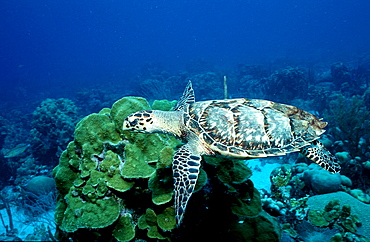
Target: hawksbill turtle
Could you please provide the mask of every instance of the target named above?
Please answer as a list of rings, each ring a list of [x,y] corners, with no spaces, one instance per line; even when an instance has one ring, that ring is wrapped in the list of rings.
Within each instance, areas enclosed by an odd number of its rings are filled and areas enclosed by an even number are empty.
[[[219,155],[227,157],[246,159],[259,158],[284,155],[288,153],[299,151],[311,160],[330,172],[335,173],[340,172],[340,167],[335,157],[317,140],[324,131],[323,129],[327,124],[311,114],[296,107],[265,100],[249,99],[235,99],[200,101],[196,103],[191,81],[189,81],[182,96],[175,106],[172,111],[147,110],[139,111],[128,116],[123,123],[123,129],[139,132],[150,133],[164,133],[171,134],[181,139],[186,143],[174,153],[172,166],[174,181],[175,205],[177,225],[182,221],[187,204],[196,184],[201,164],[201,155]]]

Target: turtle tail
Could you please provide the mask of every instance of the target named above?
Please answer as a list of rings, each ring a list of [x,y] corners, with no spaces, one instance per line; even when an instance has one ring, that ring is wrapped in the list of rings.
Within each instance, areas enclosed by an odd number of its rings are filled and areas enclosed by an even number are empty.
[[[309,145],[302,148],[301,148],[300,152],[305,156],[312,161],[316,163],[326,170],[327,170],[332,173],[339,173],[341,169],[340,165],[336,157],[329,152],[320,141],[315,140]]]

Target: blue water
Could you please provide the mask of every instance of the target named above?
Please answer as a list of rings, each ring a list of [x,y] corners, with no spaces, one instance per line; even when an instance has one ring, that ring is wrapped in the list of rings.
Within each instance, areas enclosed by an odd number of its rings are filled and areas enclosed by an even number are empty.
[[[99,84],[130,87],[132,83],[131,78],[147,63],[159,64],[168,70],[177,73],[184,70],[189,62],[200,59],[222,68],[232,68],[240,63],[249,64],[267,63],[279,58],[287,58],[312,62],[325,61],[337,61],[369,51],[370,35],[369,27],[370,19],[370,2],[365,0],[352,1],[342,0],[307,1],[270,0],[260,1],[234,0],[223,1],[219,0],[207,1],[192,0],[182,1],[146,1],[142,0],[128,1],[95,1],[89,0],[69,1],[27,1],[3,1],[0,5],[0,78],[1,82],[0,97],[2,102],[13,101],[41,93],[50,97],[68,96],[80,88],[91,88]]]

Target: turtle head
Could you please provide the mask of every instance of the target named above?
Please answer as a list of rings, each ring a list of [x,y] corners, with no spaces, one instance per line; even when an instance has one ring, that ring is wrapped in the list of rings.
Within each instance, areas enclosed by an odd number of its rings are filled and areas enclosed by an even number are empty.
[[[149,110],[142,110],[144,111],[139,111],[132,114],[125,118],[124,122],[123,123],[123,130],[127,130],[146,133],[152,133],[157,131],[158,129],[154,121],[154,115],[153,111]]]
[[[171,134],[179,137],[182,135],[183,125],[182,126],[183,120],[183,112],[172,111],[148,110],[139,111],[134,113],[130,115],[124,120],[122,129],[125,130],[134,131],[144,133],[162,133]]]

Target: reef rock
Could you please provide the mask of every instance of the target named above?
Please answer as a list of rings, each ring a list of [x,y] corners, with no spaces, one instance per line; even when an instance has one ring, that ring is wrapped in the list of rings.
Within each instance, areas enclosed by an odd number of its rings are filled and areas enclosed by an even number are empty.
[[[322,194],[334,192],[338,191],[340,188],[342,181],[340,174],[337,173],[333,174],[315,165],[310,165],[307,170],[304,171],[303,175],[303,179],[308,186],[311,187],[312,191],[316,194]]]

